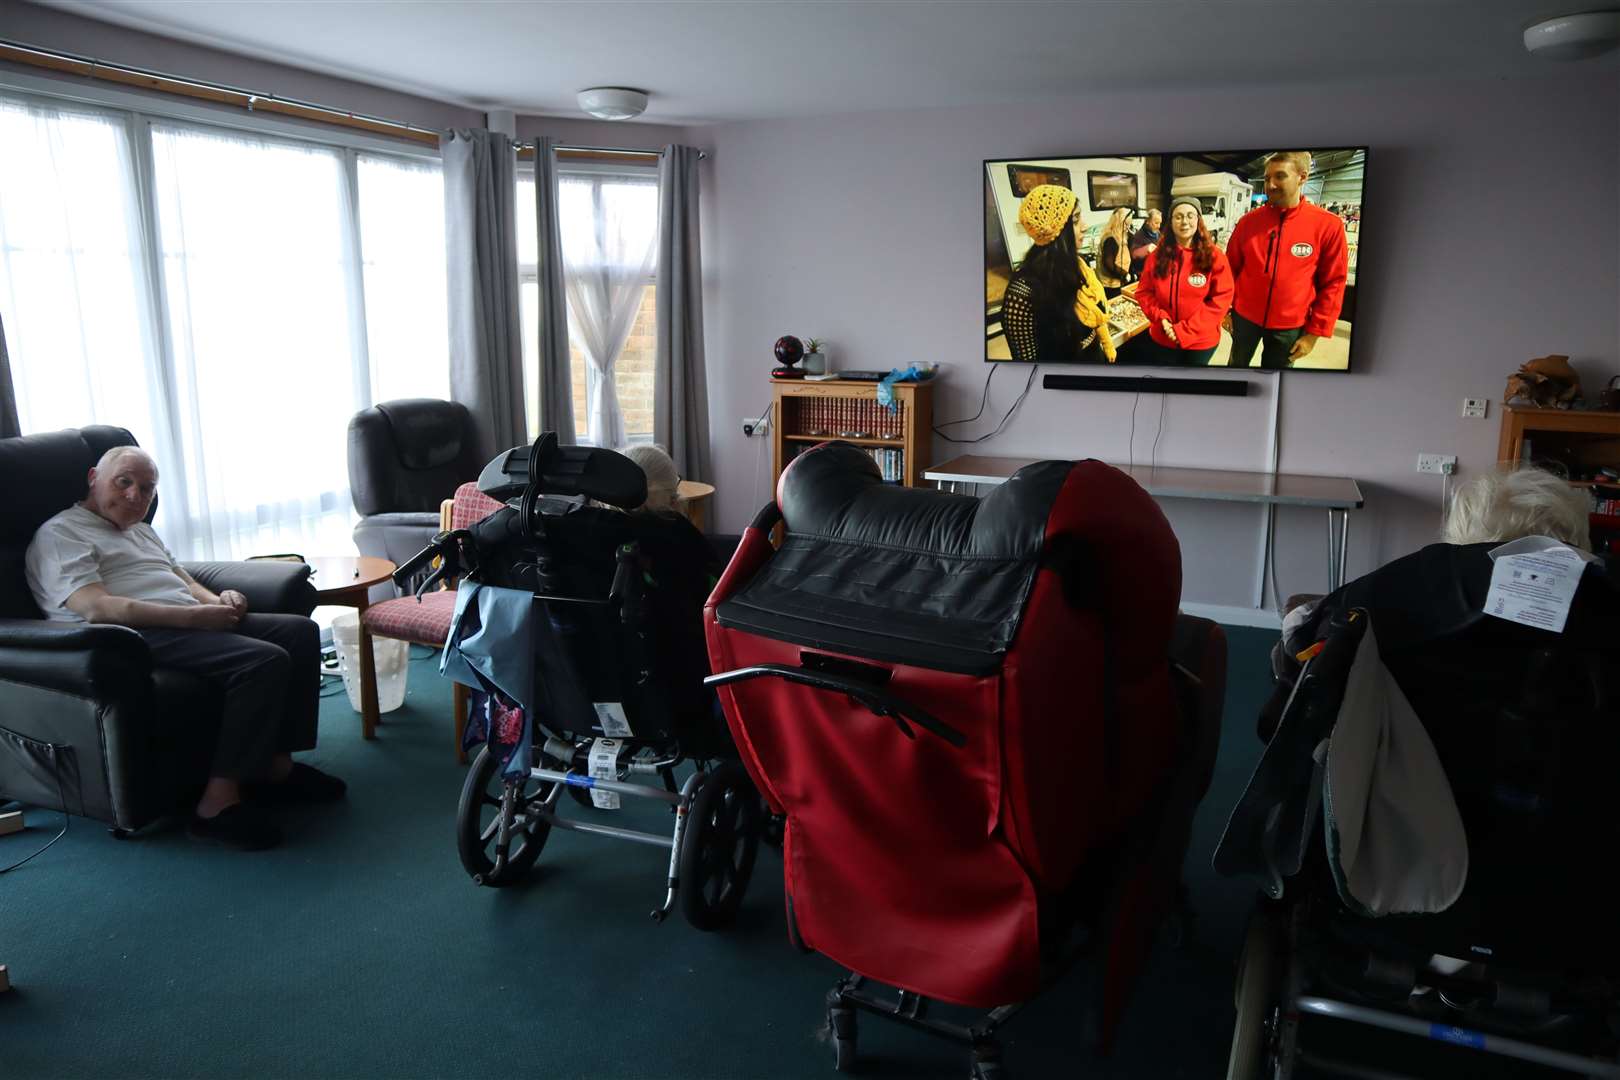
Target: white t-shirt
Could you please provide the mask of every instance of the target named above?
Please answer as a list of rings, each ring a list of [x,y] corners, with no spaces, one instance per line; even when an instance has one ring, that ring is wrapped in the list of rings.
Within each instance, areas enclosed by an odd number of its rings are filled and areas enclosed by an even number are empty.
[[[149,602],[186,606],[198,603],[179,574],[179,566],[150,525],[142,522],[123,530],[89,509],[76,505],[55,515],[39,527],[26,553],[26,576],[35,600],[49,621],[86,621],[63,605],[72,594],[86,585],[100,583],[113,595]]]

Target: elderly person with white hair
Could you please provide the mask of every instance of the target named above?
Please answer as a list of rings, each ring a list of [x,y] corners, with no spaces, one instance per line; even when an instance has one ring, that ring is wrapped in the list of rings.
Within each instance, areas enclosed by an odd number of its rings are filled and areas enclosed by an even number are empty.
[[[319,687],[319,632],[314,622],[300,615],[249,613],[247,597],[232,589],[216,595],[183,570],[145,519],[157,492],[158,470],[153,458],[136,446],[111,448],[89,472],[86,498],[42,523],[26,552],[26,575],[32,594],[47,619],[62,622],[115,624],[131,628],[145,640],[155,665],[190,672],[217,687],[224,701],[209,777],[188,826],[192,837],[244,850],[267,849],[280,841],[280,829],[264,810],[266,804],[333,801],[345,794],[345,782],[290,757],[315,745]]]
[[[1587,496],[1553,473],[1531,466],[1485,472],[1459,488],[1447,512],[1443,533],[1444,542],[1459,545],[1487,542],[1501,543],[1529,536],[1547,536],[1582,550],[1591,550]]]

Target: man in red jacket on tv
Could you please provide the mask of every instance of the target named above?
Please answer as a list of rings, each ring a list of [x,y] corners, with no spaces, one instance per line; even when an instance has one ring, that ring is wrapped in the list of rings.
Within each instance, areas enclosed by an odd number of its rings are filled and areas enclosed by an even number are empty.
[[[1337,216],[1304,200],[1301,190],[1310,172],[1311,157],[1304,151],[1278,151],[1265,164],[1266,204],[1245,214],[1236,225],[1225,251],[1236,282],[1231,324],[1233,344],[1228,367],[1249,367],[1257,344],[1261,346],[1261,368],[1279,370],[1307,356],[1321,337],[1331,337],[1342,305],[1347,275],[1347,247],[1343,224]]]

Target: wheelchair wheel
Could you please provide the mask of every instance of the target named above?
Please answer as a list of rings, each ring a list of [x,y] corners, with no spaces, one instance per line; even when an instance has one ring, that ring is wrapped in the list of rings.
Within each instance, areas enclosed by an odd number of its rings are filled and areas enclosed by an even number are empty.
[[[686,919],[697,929],[710,932],[733,922],[748,885],[757,853],[760,836],[761,806],[759,796],[742,765],[727,761],[708,776],[692,801],[679,859],[679,894]]]
[[[1226,1080],[1272,1080],[1275,1073],[1275,1015],[1281,990],[1283,958],[1284,914],[1266,905],[1257,908],[1250,919],[1240,960],[1234,994],[1236,1017]]]
[[[832,1041],[835,1054],[835,1072],[851,1072],[856,1068],[858,1031],[855,1009],[832,1005],[827,1012],[827,1032]]]
[[[499,760],[485,747],[480,752],[467,774],[457,811],[457,845],[461,863],[476,884],[497,887],[508,885],[528,872],[539,856],[549,835],[551,824],[531,818],[528,812],[547,801],[554,785],[528,778],[515,785],[513,815],[523,821],[509,833],[508,858],[498,874],[495,869],[496,847],[506,783],[499,774]]]

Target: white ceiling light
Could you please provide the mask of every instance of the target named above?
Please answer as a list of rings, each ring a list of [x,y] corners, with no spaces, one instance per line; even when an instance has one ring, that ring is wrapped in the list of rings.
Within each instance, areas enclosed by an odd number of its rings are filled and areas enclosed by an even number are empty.
[[[1582,59],[1606,52],[1620,44],[1620,11],[1597,11],[1551,18],[1536,23],[1523,30],[1523,43],[1529,52],[1549,59],[1562,60]]]
[[[604,120],[625,120],[639,115],[647,108],[648,94],[636,89],[609,87],[598,87],[581,90],[578,95],[578,103],[581,109],[591,115]]]

